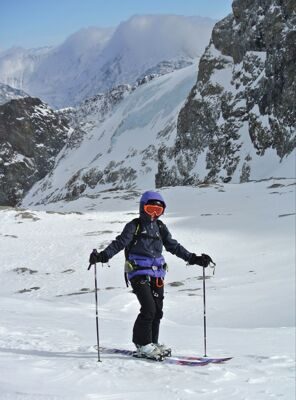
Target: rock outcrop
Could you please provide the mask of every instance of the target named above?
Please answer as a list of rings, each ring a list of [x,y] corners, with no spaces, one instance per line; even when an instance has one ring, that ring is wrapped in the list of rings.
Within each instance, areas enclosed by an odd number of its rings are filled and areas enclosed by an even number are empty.
[[[52,110],[45,104],[36,98],[27,97],[22,99],[10,101],[0,107],[0,205],[8,205],[13,206],[17,205],[27,191],[31,188],[34,183],[42,178],[53,168],[56,156],[66,142],[69,129],[68,123],[62,115]]]
[[[210,43],[200,61],[197,82],[191,91],[186,103],[179,115],[175,144],[171,147],[159,149],[159,165],[156,181],[157,186],[192,184],[204,181],[229,181],[234,178],[241,182],[251,179],[253,166],[264,158],[268,163],[268,157],[277,157],[279,163],[295,149],[296,101],[296,0],[234,0],[232,7],[234,12],[214,26]]]

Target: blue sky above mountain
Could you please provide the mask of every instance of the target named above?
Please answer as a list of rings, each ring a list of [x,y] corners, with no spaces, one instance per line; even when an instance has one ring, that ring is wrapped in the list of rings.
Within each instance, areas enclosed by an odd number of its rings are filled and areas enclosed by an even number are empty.
[[[83,28],[92,26],[103,27],[116,27],[120,22],[129,19],[132,15],[153,14],[172,14],[188,16],[203,16],[216,19],[220,19],[230,13],[232,0],[212,0],[208,2],[201,0],[151,0],[147,1],[129,0],[122,1],[114,0],[105,1],[101,0],[45,0],[41,1],[35,0],[20,1],[12,0],[8,2],[1,1],[0,46],[0,51],[15,46],[28,48],[57,45],[63,41],[71,34]]]

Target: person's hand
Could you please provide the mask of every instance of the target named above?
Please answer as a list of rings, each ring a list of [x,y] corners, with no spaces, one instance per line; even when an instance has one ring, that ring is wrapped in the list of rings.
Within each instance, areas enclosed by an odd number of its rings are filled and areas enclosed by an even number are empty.
[[[94,249],[90,255],[89,260],[89,262],[91,265],[96,263],[99,262],[104,263],[108,262],[109,259],[105,252],[103,251],[99,253],[98,253],[96,249]]]
[[[202,254],[201,256],[198,256],[194,253],[192,253],[188,261],[189,265],[197,265],[201,266],[205,268],[208,267],[211,262],[213,263],[212,258],[206,254]]]
[[[216,265],[210,256],[206,254],[202,253],[202,255],[201,255],[203,258],[204,262],[206,265],[206,267],[210,265],[212,263],[214,267]]]
[[[96,249],[94,249],[90,255],[89,257],[89,261],[90,265],[92,265],[96,263],[97,261],[97,259],[98,253]]]

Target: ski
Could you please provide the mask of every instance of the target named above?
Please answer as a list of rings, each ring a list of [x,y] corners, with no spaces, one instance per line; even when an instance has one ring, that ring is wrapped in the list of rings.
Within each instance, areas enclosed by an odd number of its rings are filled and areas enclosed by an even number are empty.
[[[189,356],[174,356],[174,358],[181,359],[183,359],[191,361],[203,361],[208,360],[209,363],[222,363],[230,360],[234,357],[207,357]]]
[[[130,357],[134,357],[142,360],[156,362],[156,361],[161,362],[166,364],[170,364],[190,366],[202,366],[207,365],[212,363],[216,364],[221,363],[228,361],[232,359],[232,357],[226,357],[218,358],[206,357],[184,356],[179,356],[165,357],[161,360],[155,360],[144,357],[137,357],[135,351],[124,349],[112,348],[100,347],[100,352],[107,354],[119,354]]]

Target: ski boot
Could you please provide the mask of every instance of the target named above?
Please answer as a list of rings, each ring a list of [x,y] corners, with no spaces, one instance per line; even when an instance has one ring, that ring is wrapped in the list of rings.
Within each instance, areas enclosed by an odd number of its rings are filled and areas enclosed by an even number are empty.
[[[163,344],[155,343],[154,344],[159,350],[163,356],[164,357],[171,357],[172,352],[171,348],[168,347]]]
[[[134,357],[139,358],[145,358],[157,361],[163,361],[164,357],[164,356],[155,344],[151,343],[148,344],[143,346],[139,345],[136,345],[137,349],[137,350],[133,355]]]

